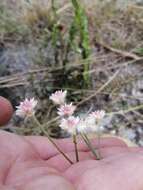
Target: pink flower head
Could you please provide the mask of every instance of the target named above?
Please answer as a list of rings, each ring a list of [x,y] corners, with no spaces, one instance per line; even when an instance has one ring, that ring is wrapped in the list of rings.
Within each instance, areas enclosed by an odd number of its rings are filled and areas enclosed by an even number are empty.
[[[63,118],[61,121],[60,126],[63,130],[65,130],[71,134],[76,134],[77,126],[79,122],[79,117],[69,116],[71,117],[69,117],[66,119]]]
[[[71,116],[74,112],[76,108],[76,106],[72,105],[72,103],[68,104],[65,104],[60,106],[60,108],[58,108],[58,115],[61,116]]]
[[[103,119],[105,115],[105,111],[103,110],[98,110],[96,111],[95,111],[91,113],[85,118],[84,119],[84,124],[83,122],[82,126],[80,126],[80,130],[84,132],[92,133],[93,132],[97,132],[101,123],[100,123],[102,119]],[[83,127],[83,131],[81,127],[84,126]]]
[[[105,115],[105,111],[103,110],[99,110],[92,112],[89,116],[90,118],[94,120],[95,119],[97,121],[99,121],[103,119]]]
[[[61,105],[65,103],[65,99],[67,94],[67,91],[64,91],[61,90],[57,91],[51,95],[49,99],[53,101],[53,103],[58,104],[56,105]]]
[[[38,102],[34,98],[30,99],[28,99],[26,98],[22,103],[21,101],[19,106],[16,106],[17,110],[16,111],[16,115],[21,116],[19,117],[24,117],[33,115],[35,112],[35,110],[34,110]]]

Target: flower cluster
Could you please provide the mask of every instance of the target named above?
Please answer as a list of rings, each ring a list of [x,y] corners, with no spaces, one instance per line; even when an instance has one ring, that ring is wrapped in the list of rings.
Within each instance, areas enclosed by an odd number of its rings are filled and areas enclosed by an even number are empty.
[[[90,113],[84,117],[75,116],[74,114],[76,109],[76,106],[71,103],[67,103],[66,100],[67,91],[65,91],[59,90],[52,94],[49,99],[53,101],[54,104],[58,105],[57,112],[60,118],[60,123],[59,125],[61,129],[65,130],[72,135],[73,139],[73,143],[75,144],[75,149],[76,161],[78,162],[79,160],[77,144],[77,137],[76,139],[77,134],[80,134],[87,145],[94,155],[95,155],[96,159],[100,159],[100,155],[99,154],[92,145],[86,134],[89,133],[95,132],[98,128],[100,126],[101,122],[105,115],[105,111],[103,110],[97,110],[93,112]],[[38,101],[33,98],[29,99],[26,98],[23,102],[22,101],[18,107],[17,105],[16,115],[17,115],[23,118],[29,117],[33,118],[33,120],[42,132],[47,136],[50,141],[64,157],[69,163],[73,164],[73,163],[67,156],[55,143],[52,139],[47,132],[45,134],[45,129],[43,129],[43,125],[40,124],[40,123],[35,116],[35,109],[37,105]]]
[[[59,105],[60,106],[58,109],[57,113],[61,118],[60,124],[59,126],[63,129],[70,133],[70,134],[85,133],[95,132],[100,124],[101,120],[103,119],[105,115],[105,111],[103,110],[98,110],[90,113],[85,117],[82,118],[78,117],[80,116],[76,117],[73,115],[76,109],[76,105],[75,107],[72,103],[68,104],[66,103],[66,99],[67,91],[63,91],[59,90],[61,91],[57,91],[50,96],[50,98],[54,103]]]
[[[76,132],[77,126],[79,122],[79,118],[78,117],[74,117],[73,115],[76,109],[76,106],[71,103],[66,103],[66,99],[67,91],[64,91],[61,90],[57,91],[51,95],[49,99],[53,101],[54,104],[59,105],[58,110],[57,108],[57,113],[60,117],[61,118],[60,125],[59,125],[62,129],[67,131],[72,134],[75,134]]]
[[[53,101],[53,103],[54,103],[59,106],[57,109],[57,113],[60,117],[60,127],[65,130],[71,134],[82,133],[86,133],[95,132],[100,124],[105,115],[105,111],[103,110],[98,110],[90,113],[84,117],[74,116],[74,113],[76,109],[76,106],[71,103],[66,103],[66,99],[67,91],[65,91],[59,90],[52,94],[49,99]],[[26,98],[23,102],[22,101],[18,107],[17,105],[16,115],[17,115],[23,118],[31,116],[35,114],[35,109],[38,102],[34,98],[30,99],[28,99]]]

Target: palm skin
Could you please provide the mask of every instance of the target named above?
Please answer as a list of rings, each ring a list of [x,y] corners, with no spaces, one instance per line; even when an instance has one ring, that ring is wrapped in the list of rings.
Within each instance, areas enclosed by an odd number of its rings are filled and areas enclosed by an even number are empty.
[[[0,134],[0,190],[102,190],[143,190],[143,152],[141,148],[128,148],[126,144],[120,140],[115,138],[105,138],[101,140],[101,147],[100,149],[102,157],[101,161],[94,160],[92,154],[88,150],[84,143],[79,139],[80,143],[78,144],[80,155],[80,162],[70,165],[56,150],[46,137],[27,137],[19,136],[1,131]],[[74,148],[71,139],[66,139],[64,140],[56,140],[56,142],[73,161],[75,157]],[[96,140],[92,140],[94,144],[97,144]]]

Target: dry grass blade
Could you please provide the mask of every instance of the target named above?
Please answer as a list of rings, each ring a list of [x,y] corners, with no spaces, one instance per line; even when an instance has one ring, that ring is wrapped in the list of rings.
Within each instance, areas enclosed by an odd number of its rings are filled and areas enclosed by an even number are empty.
[[[143,105],[137,105],[139,106],[134,106],[129,108],[125,110],[121,110],[116,112],[111,112],[106,115],[119,115],[117,114],[122,115],[123,115],[129,112],[135,111],[141,109],[143,109]]]
[[[140,60],[143,58],[141,57],[140,57],[133,53],[124,51],[119,49],[114,48],[108,45],[103,42],[99,41],[101,42],[97,42],[106,49],[107,49],[115,53],[119,54],[124,57],[129,58],[136,60]]]
[[[61,8],[57,10],[57,14],[61,14],[62,13],[68,9],[72,7],[71,3],[68,3],[66,4]]]
[[[107,82],[98,89],[95,93],[91,95],[79,102],[77,106],[79,106],[85,103],[96,96],[96,95],[105,89],[105,87],[106,87],[116,78],[120,71],[117,71]]]

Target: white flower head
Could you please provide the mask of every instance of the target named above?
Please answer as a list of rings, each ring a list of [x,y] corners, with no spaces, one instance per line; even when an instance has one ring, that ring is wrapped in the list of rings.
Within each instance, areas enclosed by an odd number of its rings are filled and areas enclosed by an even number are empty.
[[[95,118],[90,115],[86,117],[85,122],[87,127],[86,127],[88,132],[90,133],[91,132],[96,132],[97,131],[97,127]]]
[[[34,98],[28,99],[26,98],[22,103],[21,101],[19,106],[16,106],[17,110],[16,111],[16,115],[17,115],[23,118],[27,116],[30,116],[34,114],[35,112],[35,108],[38,102]]]
[[[87,124],[84,119],[80,119],[80,120],[77,126],[77,131],[80,133],[87,133],[87,127],[88,129]]]
[[[91,113],[85,117],[81,119],[78,125],[77,129],[79,133],[88,133],[97,132],[99,129],[101,123],[100,123],[103,118],[105,115],[105,111],[101,110],[102,111],[97,110],[97,111]]]
[[[95,119],[97,121],[99,121],[103,119],[105,115],[105,111],[103,110],[99,110],[92,112],[89,116],[90,118],[94,120]]]
[[[93,117],[88,116],[87,117],[80,119],[80,121],[77,127],[77,131],[80,133],[88,133],[95,132],[97,129],[97,125],[95,123],[95,119],[91,118]]]
[[[65,130],[71,134],[76,134],[77,129],[77,125],[78,125],[80,119],[78,118],[80,117],[69,116],[69,117],[65,119],[65,118],[62,119],[60,125],[59,126],[64,130]]]
[[[60,108],[58,108],[58,112],[57,112],[59,116],[69,116],[73,115],[74,112],[76,108],[76,106],[72,105],[72,103],[68,104],[65,104],[60,106]]]
[[[54,104],[61,105],[65,103],[66,95],[67,95],[67,91],[64,91],[61,90],[57,91],[55,93],[51,94],[51,95],[49,99],[53,101]]]
[[[101,126],[102,120],[103,119],[105,115],[105,111],[103,110],[98,110],[96,111],[95,111],[89,114],[85,119],[86,126],[87,130],[89,133],[92,132],[90,133],[94,132],[98,132],[100,127],[101,130]]]

